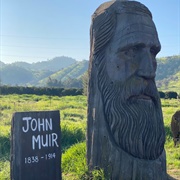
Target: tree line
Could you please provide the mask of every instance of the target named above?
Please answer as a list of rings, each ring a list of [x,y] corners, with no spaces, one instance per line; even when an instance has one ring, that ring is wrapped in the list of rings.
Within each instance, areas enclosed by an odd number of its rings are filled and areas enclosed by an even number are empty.
[[[4,86],[0,86],[0,93],[1,95],[16,94],[31,94],[40,95],[57,96],[73,96],[82,95],[83,93],[83,89],[72,88],[66,89],[66,88],[48,87],[32,87],[16,86],[12,86],[2,85]]]
[[[64,88],[82,88],[82,78],[80,79],[72,78],[68,77],[65,81],[54,79],[50,77],[49,77],[46,83],[46,86],[49,87],[56,87],[61,88],[59,87]]]
[[[178,93],[173,91],[164,92],[160,91],[159,92],[160,98],[169,99],[176,99],[180,98],[180,93],[178,96]]]
[[[67,88],[49,87],[33,87],[15,86],[10,86],[4,85],[0,86],[0,95],[17,94],[30,94],[41,95],[58,96],[70,96],[83,95],[87,95],[87,81],[84,81],[83,86],[83,88]],[[169,99],[175,99],[180,98],[180,93],[178,96],[178,93],[173,91],[165,92],[159,91],[160,98]]]

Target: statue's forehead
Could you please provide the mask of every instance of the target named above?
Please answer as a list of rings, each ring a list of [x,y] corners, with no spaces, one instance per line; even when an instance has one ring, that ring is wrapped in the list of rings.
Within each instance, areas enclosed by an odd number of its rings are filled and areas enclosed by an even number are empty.
[[[155,36],[151,34],[139,33],[135,33],[137,34],[131,34],[127,35],[120,39],[117,39],[117,41],[116,46],[120,48],[118,49],[124,48],[130,46],[134,46],[140,44],[144,44],[148,46],[158,46],[156,47],[160,46],[160,43],[157,37],[158,36]]]
[[[153,44],[159,46],[160,46],[160,44],[155,26],[152,20],[148,17],[142,17],[135,15],[133,17],[132,13],[129,17],[129,15],[121,16],[117,20],[117,27],[116,27],[114,36],[113,41],[117,43],[116,44],[118,43],[118,46],[126,46],[129,44],[135,44],[140,43]]]
[[[117,15],[116,26],[117,24],[117,31],[121,31],[122,35],[125,34],[133,32],[146,31],[148,33],[156,33],[156,29],[154,23],[151,18],[152,17],[144,15],[140,15],[133,13],[125,13],[123,14]]]

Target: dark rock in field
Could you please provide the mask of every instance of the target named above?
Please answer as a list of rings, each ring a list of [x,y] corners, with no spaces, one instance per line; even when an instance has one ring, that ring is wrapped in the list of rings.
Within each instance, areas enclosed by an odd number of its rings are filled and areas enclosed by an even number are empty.
[[[172,115],[171,125],[171,129],[173,137],[174,145],[175,147],[180,141],[180,110],[178,110],[178,112],[177,110],[173,116]]]

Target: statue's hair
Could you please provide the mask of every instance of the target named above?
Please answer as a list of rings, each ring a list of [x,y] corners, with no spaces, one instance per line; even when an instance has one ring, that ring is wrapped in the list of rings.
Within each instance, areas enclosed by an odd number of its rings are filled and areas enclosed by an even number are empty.
[[[114,33],[116,25],[117,14],[125,14],[123,13],[130,14],[139,14],[145,16],[149,16],[152,20],[152,15],[148,8],[146,7],[142,4],[134,1],[132,2],[111,1],[110,1],[103,4],[98,8],[97,8],[95,12],[92,16],[92,22],[90,30],[90,49],[91,55],[95,55],[104,48],[104,47],[111,39]]]

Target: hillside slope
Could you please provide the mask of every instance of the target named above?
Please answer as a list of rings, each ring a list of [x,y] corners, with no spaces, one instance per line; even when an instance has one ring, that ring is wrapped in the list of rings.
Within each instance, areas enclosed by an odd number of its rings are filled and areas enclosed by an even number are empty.
[[[62,57],[57,57],[47,61],[44,61],[35,63],[19,62],[15,62],[10,64],[6,64],[0,61],[0,80],[1,84],[12,85],[37,85],[38,81],[47,77],[59,70],[67,67],[77,62],[76,61],[76,60],[72,58],[61,56]]]
[[[5,66],[5,62],[4,64],[1,60],[0,63],[0,68],[4,67]]]
[[[160,58],[157,59],[157,69],[156,80],[162,80],[166,78],[168,78],[173,75],[174,75],[180,71],[180,55],[178,56],[172,56],[168,57]]]
[[[1,84],[16,85],[25,85],[42,86],[46,86],[48,79],[50,79],[64,82],[69,79],[75,79],[79,80],[82,75],[87,71],[89,62],[85,60],[83,61],[77,61],[72,58],[62,56],[62,57],[53,58],[52,60],[35,63],[17,62],[10,64],[6,64],[0,61],[0,80]],[[180,55],[176,56],[171,56],[157,59],[157,63],[156,82],[158,89],[164,91],[175,91],[180,93]]]
[[[35,63],[32,64],[32,69],[35,70],[46,70],[57,71],[61,69],[69,66],[77,62],[76,61],[76,60],[72,58],[63,56],[59,57],[56,57],[50,60],[46,61],[39,62]]]
[[[39,81],[38,85],[41,86],[45,86],[49,78],[58,80],[59,81],[61,80],[62,82],[68,79],[69,78],[74,79],[78,79],[87,71],[88,67],[88,61],[84,60],[82,61],[76,62],[76,63],[68,67],[56,72],[56,73],[53,74],[48,77],[45,78]]]
[[[165,78],[162,80],[157,80],[156,83],[159,90],[164,92],[169,91],[174,91],[178,93],[179,95],[180,93],[180,70],[179,72],[175,74],[170,76],[170,77]]]
[[[56,57],[52,59],[45,61],[38,62],[34,63],[20,62],[15,62],[10,65],[13,65],[27,69],[27,68],[31,70],[35,70],[37,71],[44,70],[57,71],[61,69],[69,66],[77,62],[76,61],[76,60],[72,58],[63,56],[59,57]]]
[[[156,79],[156,83],[159,90],[162,91],[166,92],[167,91],[174,91],[180,93],[180,55],[178,56],[174,56],[162,58],[158,59],[158,65]]]
[[[33,78],[33,74],[32,72],[28,70],[17,66],[9,65],[8,66],[4,66],[4,67],[0,69],[0,79],[2,84],[15,85],[23,85],[28,83],[32,81],[33,81],[34,77]]]

